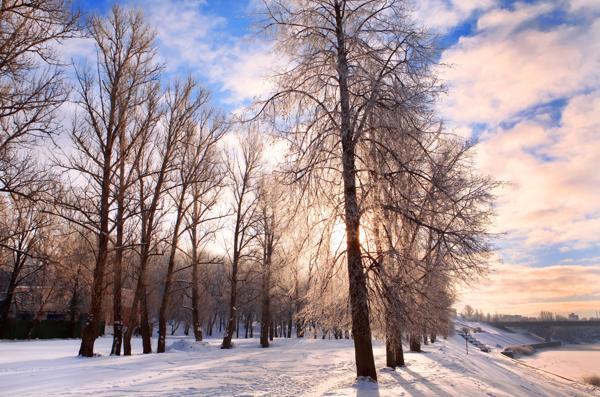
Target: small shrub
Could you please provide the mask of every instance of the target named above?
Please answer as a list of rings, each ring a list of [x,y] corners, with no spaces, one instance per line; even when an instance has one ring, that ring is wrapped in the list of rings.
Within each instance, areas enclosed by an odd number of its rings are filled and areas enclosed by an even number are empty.
[[[507,346],[505,350],[508,351],[513,352],[515,357],[517,357],[525,355],[530,355],[534,353],[535,352],[534,348],[528,345],[510,345],[512,346]]]
[[[583,378],[584,382],[585,382],[594,386],[600,387],[600,376],[598,375],[591,375]]]

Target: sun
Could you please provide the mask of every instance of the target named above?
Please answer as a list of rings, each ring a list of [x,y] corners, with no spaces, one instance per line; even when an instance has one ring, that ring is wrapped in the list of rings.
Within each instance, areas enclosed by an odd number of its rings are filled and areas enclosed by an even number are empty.
[[[330,251],[333,253],[338,253],[343,252],[346,248],[346,228],[344,222],[341,220],[337,220],[331,230],[330,245]],[[359,232],[359,238],[361,246],[365,246],[364,245],[367,239],[362,227]]]

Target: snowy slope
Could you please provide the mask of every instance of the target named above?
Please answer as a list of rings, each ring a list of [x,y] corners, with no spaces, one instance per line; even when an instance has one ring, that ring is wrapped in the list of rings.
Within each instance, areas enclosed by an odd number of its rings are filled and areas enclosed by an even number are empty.
[[[135,355],[131,357],[102,357],[87,359],[75,357],[79,340],[62,340],[19,342],[0,342],[0,394],[17,396],[34,395],[79,395],[114,396],[126,393],[134,395],[267,396],[419,396],[577,396],[600,395],[598,391],[590,387],[541,374],[534,370],[517,365],[509,359],[495,352],[489,354],[474,351],[466,357],[463,339],[457,336],[426,346],[424,354],[406,353],[407,367],[396,371],[384,369],[384,349],[381,343],[375,343],[376,363],[379,369],[379,385],[355,381],[352,341],[279,339],[268,349],[259,348],[257,339],[236,341],[236,348],[230,351],[218,349],[218,339],[204,344],[195,344],[188,340],[172,339],[170,352],[159,355]],[[102,337],[97,343],[97,351],[105,355],[109,352],[111,339]],[[138,352],[140,341],[136,339],[134,347]]]
[[[488,324],[476,322],[462,321],[456,321],[456,328],[460,329],[464,326],[474,329],[475,328],[480,328],[483,332],[472,333],[473,337],[492,348],[497,348],[501,350],[508,346],[513,345],[535,344],[536,343],[544,342],[544,339],[539,339],[527,334],[514,333],[510,333],[494,327]]]

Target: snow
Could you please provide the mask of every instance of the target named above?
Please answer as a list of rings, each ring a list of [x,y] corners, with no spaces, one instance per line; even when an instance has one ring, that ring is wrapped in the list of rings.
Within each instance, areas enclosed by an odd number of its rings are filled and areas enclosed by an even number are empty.
[[[566,345],[557,349],[537,351],[534,355],[522,357],[521,360],[528,364],[566,377],[571,379],[578,380],[586,376],[595,375],[600,375],[600,344],[592,345]]]
[[[465,326],[472,329],[479,328],[483,331],[481,332],[472,333],[472,336],[491,348],[499,349],[502,350],[508,346],[513,345],[526,345],[544,342],[544,340],[528,334],[516,333],[512,333],[505,331],[484,323],[464,321],[458,321],[455,328],[459,329]]]
[[[371,397],[402,396],[426,397],[431,396],[579,396],[600,395],[597,389],[578,383],[566,381],[523,366],[497,352],[485,353],[471,349],[468,357],[464,351],[464,340],[457,335],[424,347],[425,353],[406,353],[407,367],[394,371],[385,368],[384,344],[376,342],[374,348],[379,376],[379,384],[355,380],[352,341],[347,340],[295,339],[276,339],[270,349],[259,348],[258,339],[234,340],[235,348],[230,350],[219,349],[220,340],[214,339],[198,344],[187,338],[170,338],[168,352],[163,354],[139,355],[128,357],[109,357],[111,338],[99,338],[95,350],[103,356],[94,358],[76,358],[79,340],[13,341],[0,341],[0,395],[37,396],[76,395],[115,396],[124,394],[166,396],[351,396]],[[141,340],[134,340],[134,351],[141,351]]]

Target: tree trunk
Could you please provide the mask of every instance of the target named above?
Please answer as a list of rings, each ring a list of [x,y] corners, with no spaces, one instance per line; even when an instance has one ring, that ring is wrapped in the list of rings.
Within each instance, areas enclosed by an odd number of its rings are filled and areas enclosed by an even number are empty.
[[[114,141],[114,137],[109,133],[105,149],[103,155],[103,165],[99,209],[99,227],[97,239],[98,245],[97,258],[93,274],[90,309],[82,331],[82,338],[79,352],[79,356],[90,357],[94,356],[94,344],[98,335],[102,306],[104,287],[104,279],[106,267],[110,236],[109,235],[109,220],[111,187],[112,167],[112,153]]]
[[[232,274],[231,287],[229,304],[228,313],[229,311],[224,337],[221,348],[226,349],[232,348],[232,338],[235,331],[235,319],[237,315],[237,306],[236,308],[237,300],[237,263],[234,263]]]
[[[199,296],[199,289],[198,264],[196,248],[193,245],[192,249],[192,253],[193,257],[192,262],[192,320],[193,324],[194,336],[196,341],[202,341],[203,337],[200,317]]]
[[[124,128],[124,123],[120,126],[119,133],[119,150],[120,154],[119,161],[119,181],[117,197],[117,211],[115,223],[116,223],[116,240],[115,255],[113,267],[113,342],[110,355],[120,355],[123,335],[122,300],[122,267],[124,252],[124,241],[125,203],[125,193],[126,187],[125,166],[126,146]]]
[[[262,308],[261,320],[260,337],[260,345],[264,348],[269,347],[269,332],[271,323],[271,319],[269,298],[265,298],[263,295]]]
[[[183,215],[183,209],[185,193],[185,188],[180,194],[180,198],[178,204],[175,224],[171,243],[167,273],[165,279],[165,283],[159,311],[159,335],[157,345],[157,353],[164,353],[166,348],[166,324],[167,322],[166,313],[169,303],[175,268],[176,255],[179,237],[179,231]]]
[[[69,304],[69,308],[70,330],[70,334],[71,338],[76,338],[76,316],[78,297],[79,280],[80,268],[78,267],[77,273],[73,290],[71,298]]]
[[[401,333],[397,332],[396,336],[392,341],[394,345],[393,348],[395,355],[395,360],[394,360],[397,367],[400,367],[405,366],[405,362],[403,353],[402,338]]]
[[[149,316],[148,309],[146,288],[144,284],[142,287],[142,292],[140,300],[140,327],[142,339],[143,349],[143,354],[147,354],[152,353],[151,343],[152,331],[152,327],[149,320]]]
[[[389,316],[390,316],[389,310],[386,309],[385,312],[386,321],[385,322],[385,337],[386,359],[386,366],[390,368],[396,368],[396,362],[395,345],[394,340],[397,336],[393,331],[393,326]],[[388,304],[386,301],[386,305]]]
[[[368,377],[375,381],[378,380],[373,356],[366,279],[363,269],[359,236],[360,222],[360,213],[357,198],[355,161],[356,156],[354,138],[351,128],[351,121],[348,79],[348,65],[343,27],[342,13],[340,4],[336,1],[335,6],[336,17],[337,59],[340,96],[341,124],[342,160],[343,173],[345,222],[346,230],[346,251],[349,281],[349,291],[351,307],[352,333],[354,338],[356,369],[358,377]]]
[[[409,340],[410,351],[413,352],[421,352],[421,346],[420,339],[419,335],[417,335],[411,334]]]

